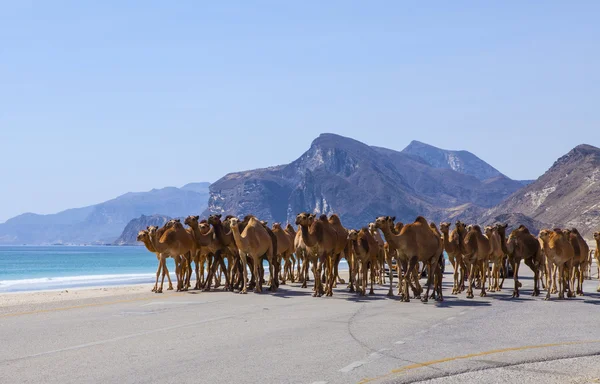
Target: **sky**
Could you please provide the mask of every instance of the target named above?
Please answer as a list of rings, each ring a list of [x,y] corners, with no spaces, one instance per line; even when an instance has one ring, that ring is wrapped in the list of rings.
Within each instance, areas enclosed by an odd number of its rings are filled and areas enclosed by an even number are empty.
[[[333,132],[374,145],[400,150],[414,139],[443,148],[469,150],[513,179],[536,179],[573,146],[583,143],[600,146],[600,2],[596,1],[348,1],[96,1],[0,1],[0,222],[24,212],[48,213],[98,203],[130,191],[140,191],[201,181],[213,182],[229,172],[287,163],[299,157],[320,133]]]

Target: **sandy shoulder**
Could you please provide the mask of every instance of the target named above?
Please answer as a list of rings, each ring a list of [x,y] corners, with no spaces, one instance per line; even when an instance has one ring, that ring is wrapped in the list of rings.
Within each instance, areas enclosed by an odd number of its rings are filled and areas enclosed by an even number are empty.
[[[0,308],[4,308],[18,306],[25,306],[39,304],[46,304],[85,300],[89,299],[110,298],[134,295],[151,294],[152,284],[133,285],[89,288],[73,288],[61,290],[44,291],[24,292],[4,293],[0,294]]]

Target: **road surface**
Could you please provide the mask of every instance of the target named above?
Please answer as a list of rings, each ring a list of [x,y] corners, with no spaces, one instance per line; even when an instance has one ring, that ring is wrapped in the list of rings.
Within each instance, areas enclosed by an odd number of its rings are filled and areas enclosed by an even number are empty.
[[[585,282],[586,296],[562,301],[530,296],[532,282],[528,268],[523,266],[521,298],[510,298],[512,281],[507,280],[503,291],[472,299],[450,294],[452,278],[448,270],[444,279],[445,302],[424,304],[417,300],[406,303],[385,296],[386,288],[379,287],[374,296],[358,297],[339,286],[332,297],[312,298],[310,289],[301,289],[298,284],[283,286],[278,293],[240,295],[227,292],[147,293],[46,304],[24,305],[0,308],[0,382],[61,383],[148,383],[152,382],[171,383],[399,383],[424,381],[429,383],[504,382],[586,383],[600,381],[600,294],[596,293],[597,279]]]

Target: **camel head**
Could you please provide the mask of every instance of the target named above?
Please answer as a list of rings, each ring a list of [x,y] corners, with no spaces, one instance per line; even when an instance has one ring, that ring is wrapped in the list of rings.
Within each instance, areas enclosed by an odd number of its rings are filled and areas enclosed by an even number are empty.
[[[485,235],[489,238],[492,234],[492,233],[495,229],[495,227],[490,226],[486,226],[484,230]]]
[[[348,240],[357,240],[358,236],[358,232],[354,229],[353,229],[348,232]]]
[[[600,232],[594,232],[593,235],[594,239],[596,240],[600,240]]]
[[[508,224],[506,223],[502,224],[497,224],[496,223],[495,228],[500,235],[504,237],[505,237],[506,233],[506,228],[507,230]]]
[[[455,223],[455,227],[459,233],[465,233],[463,232],[467,231],[466,226],[466,224],[460,221],[458,221]]]
[[[298,225],[308,227],[311,225],[314,220],[314,214],[310,214],[306,212],[304,212],[297,215],[295,223]]]
[[[148,230],[142,230],[140,231],[139,231],[136,239],[137,241],[144,242],[145,240],[149,240],[149,235]]]
[[[295,231],[294,227],[290,224],[288,223],[286,226],[285,230],[286,228],[286,230],[295,232]]]
[[[546,242],[548,241],[552,232],[551,230],[547,229],[542,229],[539,233],[539,238]]]
[[[209,216],[207,222],[212,225],[218,225],[220,222],[221,224],[221,219],[222,215],[220,214],[214,214]]]
[[[231,228],[238,228],[240,221],[238,218],[234,217],[233,217],[229,219],[229,224]]]
[[[192,215],[185,218],[184,224],[190,226],[190,227],[194,226],[198,226],[199,216],[194,216]]]
[[[375,223],[372,222],[368,224],[368,227],[371,232],[375,232],[377,228],[376,229]]]
[[[181,224],[180,219],[170,219],[165,225],[166,228],[170,228],[176,225],[177,224]]]
[[[204,234],[208,233],[211,229],[211,225],[206,222],[201,222],[198,226],[200,233],[204,235]]]
[[[281,223],[276,222],[272,224],[272,230],[280,230],[282,229],[281,224]]]
[[[451,224],[447,222],[443,222],[441,223],[440,224],[440,231],[445,234],[447,234],[449,233],[449,229]]]
[[[262,221],[260,221],[263,226],[268,226],[268,221],[260,220]]]
[[[379,229],[390,228],[392,228],[394,224],[395,216],[392,217],[388,216],[381,216],[376,218],[375,223],[375,227]]]

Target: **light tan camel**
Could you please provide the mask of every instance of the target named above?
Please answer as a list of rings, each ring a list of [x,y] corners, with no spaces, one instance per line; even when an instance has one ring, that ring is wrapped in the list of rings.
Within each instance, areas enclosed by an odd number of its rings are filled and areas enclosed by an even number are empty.
[[[309,274],[311,258],[310,259],[309,252],[313,252],[313,248],[307,246],[304,242],[302,235],[301,228],[297,228],[299,229],[296,233],[294,244],[295,252],[298,259],[298,267],[300,268],[298,281],[302,283],[301,288],[307,288],[307,282],[309,279]],[[315,218],[315,214],[309,214],[307,218],[307,227],[310,228],[314,222]],[[302,263],[300,266],[300,260]]]
[[[370,270],[370,295],[374,294],[375,262],[376,264],[379,251],[379,245],[368,229],[363,227],[360,231],[352,230],[349,231],[348,238],[352,244],[353,258],[354,262],[353,267],[350,272],[352,276],[351,281],[356,282],[356,288],[361,296],[366,295],[367,284],[368,280],[368,273]],[[359,278],[356,279],[357,274]]]
[[[195,265],[195,272],[197,281],[194,289],[202,289],[205,283],[204,278],[204,265],[209,255],[214,253],[219,248],[214,233],[214,231],[206,221],[199,222],[199,216],[189,216],[185,219],[184,223],[190,227],[194,239],[196,243],[196,252],[192,256],[192,260]]]
[[[548,264],[547,272],[551,271],[551,280],[558,279],[558,295],[559,299],[564,299],[564,292],[566,286],[567,293],[567,297],[573,297],[574,295],[571,291],[568,281],[573,262],[574,252],[573,248],[569,240],[569,234],[559,228],[552,230],[545,229],[539,232],[539,238],[543,240],[544,250]],[[550,300],[551,287],[547,291],[546,300]]]
[[[453,285],[452,294],[459,294],[464,288],[464,273],[465,273],[462,249],[462,241],[466,231],[464,223],[457,221],[455,228],[450,233],[450,223],[446,222],[440,224],[440,229],[443,235],[444,247],[448,256],[448,258],[453,267],[453,276],[454,280]]]
[[[242,263],[243,269],[242,273],[244,281],[244,285],[241,293],[246,293],[247,280],[248,280],[246,269],[247,269],[247,257],[253,258],[254,272],[256,281],[255,288],[256,293],[262,292],[262,280],[259,271],[259,265],[262,264],[262,256],[265,254],[268,260],[273,260],[273,243],[269,234],[261,223],[255,218],[251,216],[248,223],[241,234],[239,230],[239,219],[230,217],[229,221],[230,227],[237,246]]]
[[[154,286],[152,292],[158,292],[158,284],[159,276],[162,272],[164,278],[165,273],[168,279],[168,290],[173,290],[173,286],[171,280],[166,263],[166,257],[159,252],[157,252],[153,245],[149,235],[149,229],[138,231],[137,241],[143,242],[145,246],[150,252],[155,253],[158,261],[158,267],[156,273],[156,281]]]
[[[292,265],[292,272],[291,281],[293,282],[300,281],[300,273],[301,269],[300,260],[296,252],[297,248],[296,248],[295,244],[297,233],[293,226],[288,223],[284,229],[290,238],[293,246],[293,252],[291,257]]]
[[[323,265],[332,261],[336,243],[336,233],[331,227],[326,216],[322,214],[319,219],[310,224],[310,214],[305,212],[297,215],[296,220],[296,225],[299,225],[302,239],[308,250],[307,254],[309,259],[313,266],[313,275],[315,282],[315,288],[314,297],[319,297],[326,293],[327,297],[332,295],[332,288],[328,281],[324,289],[321,279],[321,274],[323,269]]]
[[[281,275],[281,284],[286,284],[286,277],[292,282],[294,282],[294,279],[292,267],[292,257],[294,244],[291,238],[289,233],[282,228],[280,223],[273,223],[272,230],[277,239],[277,262],[281,263],[281,259],[284,261],[284,265],[283,272]]]
[[[391,230],[392,218],[382,216],[375,220],[376,227],[382,230],[384,236],[390,245],[390,250],[393,246],[397,252],[403,267],[407,264],[405,275],[403,279],[401,301],[409,301],[409,282],[411,275],[417,271],[417,266],[419,262],[423,262],[423,264],[428,266],[428,284],[426,294],[420,298],[425,303],[428,299],[431,283],[435,282],[434,278],[439,272],[439,259],[443,249],[443,243],[441,239],[429,226],[428,221],[419,215],[414,222],[403,226],[399,234],[395,235]],[[417,278],[415,296],[419,296],[422,290]]]
[[[481,228],[477,225],[472,225],[465,237],[464,242],[464,260],[469,272],[469,280],[467,288],[467,298],[474,298],[473,289],[474,281],[477,271],[481,271],[481,291],[480,296],[483,297],[487,296],[485,288],[486,278],[486,273],[488,266],[488,262],[490,251],[490,246],[488,238],[482,233]]]
[[[517,229],[513,230],[509,236],[506,247],[509,259],[513,266],[514,288],[512,297],[520,297],[519,289],[522,285],[518,280],[519,267],[522,260],[534,273],[534,286],[532,296],[539,296],[540,292],[539,283],[542,280],[541,273],[545,266],[545,260],[539,240],[529,232],[529,230],[524,225],[520,225]],[[501,234],[506,226],[496,228]]]
[[[569,239],[574,250],[574,255],[572,267],[571,282],[571,287],[575,287],[575,291],[576,295],[583,296],[584,294],[583,290],[584,274],[588,267],[589,253],[589,247],[576,228],[572,228],[569,232]],[[575,280],[577,280],[577,285],[575,285]]]

